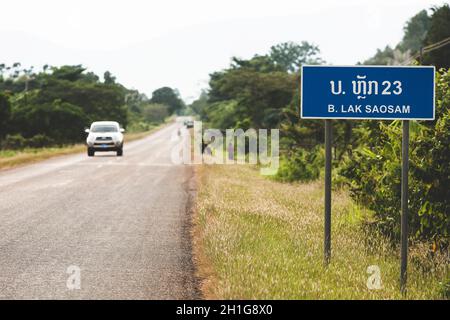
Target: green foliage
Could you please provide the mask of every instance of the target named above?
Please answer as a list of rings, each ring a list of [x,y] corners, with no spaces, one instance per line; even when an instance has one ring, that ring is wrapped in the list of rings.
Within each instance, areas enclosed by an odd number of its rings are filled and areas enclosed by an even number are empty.
[[[10,150],[21,150],[25,148],[41,148],[50,146],[56,143],[53,139],[43,134],[39,134],[27,139],[20,134],[15,134],[11,135],[7,135],[4,140],[0,144],[0,148]]]
[[[394,56],[394,50],[390,46],[386,46],[383,50],[379,49],[378,48],[376,54],[372,57],[366,60],[363,64],[368,65],[389,65],[392,60],[393,60]]]
[[[116,80],[116,77],[112,76],[112,74],[108,71],[107,70],[104,74],[104,83],[108,85],[111,85],[115,84]]]
[[[55,144],[55,140],[43,134],[38,134],[28,139],[27,143],[27,147],[28,146],[32,148],[41,148],[50,146]]]
[[[33,97],[29,97],[25,101],[25,97],[18,102],[28,104],[43,104],[50,103],[56,100],[60,100],[80,107],[87,116],[87,124],[92,121],[107,120],[117,121],[126,127],[127,123],[127,112],[124,103],[125,92],[122,88],[114,85],[108,85],[100,83],[74,82],[62,80],[49,79],[42,89],[37,92]]]
[[[219,129],[239,127],[245,130],[250,126],[254,128],[277,128],[283,117],[282,112],[284,107],[291,102],[297,85],[296,76],[283,71],[267,56],[256,56],[249,60],[241,60],[234,58],[231,67],[225,71],[213,73],[210,81],[209,106],[203,108],[201,115],[206,122],[215,119],[215,123],[220,125]]]
[[[322,145],[324,141],[324,122],[320,120],[299,119],[298,103],[299,99],[297,91],[290,105],[283,109],[283,114],[284,118],[281,124],[281,141],[280,146],[284,154],[289,154],[294,150],[300,148],[308,150],[314,149],[318,145]],[[357,122],[349,120],[333,121],[333,144],[335,152],[335,160],[341,160],[344,155],[352,150],[357,143],[357,136],[351,132],[357,127]]]
[[[168,106],[169,113],[175,113],[180,111],[185,106],[179,95],[174,89],[167,87],[163,87],[156,90],[152,93],[152,97],[150,100],[151,103],[158,104],[162,104]]]
[[[141,112],[144,120],[149,123],[162,123],[169,115],[169,107],[166,105],[160,104],[156,104],[152,103],[154,104],[147,104],[141,107]]]
[[[449,240],[450,234],[450,129],[450,70],[442,74],[437,73],[436,86],[436,120],[432,122],[427,122],[423,124],[423,128],[419,133],[418,138],[412,144],[413,155],[411,162],[412,176],[414,180],[413,187],[414,185],[413,193],[418,196],[412,201],[411,206],[420,217],[420,228],[418,231],[419,235],[442,236]]]
[[[413,53],[417,53],[423,45],[427,35],[429,29],[430,29],[431,20],[426,10],[422,10],[417,14],[410,19],[406,24],[404,28],[404,35],[402,40],[397,47],[403,51],[409,50]]]
[[[207,105],[203,111],[204,116],[203,119],[208,121],[208,125],[212,128],[218,128],[222,129],[235,128],[243,128],[239,126],[245,118],[240,118],[237,107],[238,107],[237,101],[233,100],[226,100],[213,103]]]
[[[7,124],[11,114],[11,107],[8,99],[5,95],[0,93],[0,139],[2,138],[7,131]]]
[[[300,181],[309,181],[317,179],[324,164],[324,153],[322,147],[317,147],[310,151],[303,149],[298,149],[287,157],[285,156],[280,158],[280,166],[277,173],[274,177],[275,180],[286,182]]]
[[[146,96],[136,91],[130,91],[126,97],[126,101],[128,108],[128,117],[130,124],[128,128],[129,131],[140,132],[149,130],[156,125],[164,122],[166,118],[170,115],[169,108],[167,105],[161,104],[150,103]]]
[[[447,3],[441,7],[433,9],[433,13],[431,17],[431,24],[424,43],[425,45],[429,45],[433,44],[450,37],[450,7]],[[450,44],[447,45],[426,54],[425,53],[424,60],[425,63],[435,65],[438,69],[443,68],[447,69],[450,68]]]
[[[210,91],[192,104],[192,109],[196,111],[209,126],[220,129],[233,128],[241,128],[245,130],[249,128],[280,128],[282,141],[281,148],[285,153],[297,147],[310,149],[323,141],[323,121],[303,121],[299,123],[298,109],[299,97],[298,93],[299,81],[299,75],[287,72],[296,69],[300,64],[305,62],[309,63],[322,61],[317,55],[319,48],[309,45],[306,41],[301,44],[285,43],[272,47],[271,55],[256,55],[249,60],[233,58],[229,69],[211,74],[210,85]],[[338,126],[337,143],[346,145],[350,143],[351,122],[344,122]]]
[[[42,134],[50,138],[58,143],[69,143],[75,141],[79,141],[83,138],[82,129],[88,122],[85,114],[81,108],[75,105],[55,99],[53,103],[33,104],[25,104],[17,106],[14,110],[11,121],[11,126],[16,130],[15,132],[23,135],[24,137],[29,138]]]
[[[257,72],[266,73],[279,71],[286,72],[286,71],[281,65],[277,65],[272,57],[268,55],[255,55],[254,57],[248,60],[235,57],[232,58],[232,62],[230,68],[231,69],[245,69]]]
[[[292,42],[281,43],[271,47],[269,55],[271,60],[278,66],[280,66],[284,71],[293,72],[297,72],[302,64],[320,64],[324,61],[318,56],[320,52],[318,46],[312,45],[306,41],[302,41],[300,45]]]
[[[450,166],[450,72],[442,74],[437,74],[436,85],[436,120],[431,122],[411,122],[410,165],[410,191],[409,214],[410,234],[418,239],[434,239],[448,245],[450,233]],[[359,130],[360,136],[359,147],[346,158],[340,170],[341,175],[347,178],[352,193],[355,198],[369,207],[374,213],[376,220],[374,226],[383,233],[398,240],[400,232],[400,196],[401,186],[400,182],[401,172],[401,124],[398,120],[388,124],[381,122],[364,123]]]
[[[201,94],[200,94],[199,98],[192,102],[189,106],[193,113],[199,115],[203,120],[206,116],[205,111],[208,105],[209,96],[206,90],[202,90]]]
[[[22,135],[18,134],[10,135],[9,133],[2,142],[1,144],[1,148],[4,149],[8,149],[17,150],[26,147],[26,140]]]
[[[53,68],[52,78],[58,79],[61,80],[65,80],[74,82],[83,78],[83,77],[82,73],[87,69],[83,68],[80,64],[75,66],[63,66],[59,68]]]

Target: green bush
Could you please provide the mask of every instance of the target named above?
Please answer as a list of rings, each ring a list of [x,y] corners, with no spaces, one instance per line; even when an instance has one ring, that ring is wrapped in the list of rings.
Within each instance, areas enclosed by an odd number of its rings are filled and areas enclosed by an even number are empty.
[[[2,149],[9,149],[18,150],[23,149],[26,145],[26,140],[22,135],[18,134],[13,134],[15,135],[7,135],[4,140],[3,140],[1,145]]]
[[[10,116],[11,112],[11,108],[9,100],[7,96],[2,93],[0,93],[0,139],[4,136],[7,131],[7,126]]]
[[[415,239],[436,241],[441,247],[447,247],[449,243],[450,229],[450,91],[450,71],[442,71],[436,75],[436,120],[420,122],[412,121],[410,127],[409,218],[409,225],[410,235]],[[346,178],[353,196],[374,212],[376,222],[372,225],[384,234],[398,239],[400,234],[401,158],[401,122],[395,121],[390,123],[382,122],[364,123],[359,130],[362,134],[359,147],[347,157],[341,166],[340,173]]]
[[[127,132],[143,132],[148,131],[154,127],[153,125],[147,122],[143,121],[133,121],[127,128]]]
[[[38,134],[29,139],[28,138],[26,143],[28,147],[37,148],[47,147],[55,144],[55,141],[47,136],[43,134]]]
[[[146,122],[151,123],[158,124],[163,122],[165,118],[169,117],[169,110],[168,106],[161,104],[147,104],[142,107],[142,113],[143,117]]]
[[[12,150],[19,150],[24,149],[29,147],[32,148],[38,148],[47,147],[55,144],[55,141],[51,138],[43,134],[38,134],[28,139],[23,137],[21,134],[14,134],[12,135],[7,135],[0,145],[1,149]]]
[[[277,173],[274,177],[275,180],[286,182],[291,182],[299,180],[304,181],[316,180],[320,176],[320,171],[324,164],[324,155],[322,147],[317,147],[309,151],[303,149],[299,149],[291,154],[290,156],[281,157],[280,162],[280,166]]]
[[[17,106],[13,110],[11,125],[15,128],[17,133],[21,133],[25,138],[30,139],[38,135],[42,135],[50,138],[54,141],[60,144],[82,141],[83,135],[82,129],[88,121],[86,115],[80,107],[56,99],[53,103],[40,104],[36,105],[29,104]],[[32,143],[38,143],[43,142],[41,136],[39,141],[32,141]]]

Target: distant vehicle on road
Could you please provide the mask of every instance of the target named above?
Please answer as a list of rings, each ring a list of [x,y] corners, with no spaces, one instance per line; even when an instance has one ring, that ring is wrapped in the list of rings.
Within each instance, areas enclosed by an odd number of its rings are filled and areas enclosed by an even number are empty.
[[[118,157],[123,155],[123,148],[124,138],[122,133],[126,130],[122,129],[118,122],[110,121],[99,121],[92,123],[90,129],[85,129],[85,131],[88,135],[86,140],[87,146],[87,153],[89,157],[94,156],[96,151],[116,151]]]
[[[194,126],[194,121],[190,120],[186,120],[185,122],[184,120],[184,126],[185,124],[186,128],[193,128]]]

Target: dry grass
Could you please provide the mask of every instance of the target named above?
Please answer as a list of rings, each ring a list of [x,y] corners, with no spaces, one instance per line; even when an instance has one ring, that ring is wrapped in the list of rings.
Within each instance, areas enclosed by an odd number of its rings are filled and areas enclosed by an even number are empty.
[[[372,238],[369,242],[360,225],[365,213],[351,201],[345,191],[333,192],[332,263],[327,269],[323,265],[323,207],[322,184],[318,182],[303,184],[284,184],[260,177],[256,169],[249,166],[216,166],[197,167],[198,187],[194,233],[195,254],[200,277],[206,280],[201,287],[206,298],[233,299],[402,299],[399,290],[399,258],[396,250],[392,250],[385,240]],[[435,266],[434,271],[423,271],[410,262],[407,299],[440,299],[439,281],[443,276],[444,268],[443,264]],[[368,277],[367,268],[371,265],[378,265],[381,271],[382,290],[369,290],[366,285]],[[420,249],[414,247],[412,253]]]
[[[0,150],[0,170],[12,168],[23,165],[37,162],[58,156],[80,153],[85,151],[86,147],[84,144],[77,144],[63,147],[41,148],[30,148],[18,151],[12,150]],[[141,139],[169,124],[169,122],[165,123],[153,128],[149,131],[132,133],[125,133],[125,141],[131,141]]]
[[[4,151],[0,152],[0,169],[7,169],[48,159],[53,157],[58,156],[77,153],[81,152],[85,150],[85,146],[80,144],[71,146],[55,148],[39,148],[27,149],[19,151]]]

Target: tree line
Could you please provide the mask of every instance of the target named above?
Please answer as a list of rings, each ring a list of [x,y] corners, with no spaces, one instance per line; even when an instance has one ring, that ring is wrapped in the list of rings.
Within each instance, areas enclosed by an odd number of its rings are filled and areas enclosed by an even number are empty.
[[[117,82],[115,77],[108,71],[103,74],[103,82],[97,75],[80,65],[55,67],[44,65],[40,71],[36,72],[33,67],[23,68],[19,62],[9,66],[0,63],[0,147],[4,149],[19,149],[27,147],[39,147],[77,143],[82,141],[84,137],[83,128],[89,126],[92,121],[106,120],[117,121],[123,126],[132,131],[148,130],[152,126],[162,122],[165,118],[174,113],[179,112],[184,108],[184,104],[176,90],[166,87],[155,90],[150,98],[138,91],[129,89]]]
[[[209,87],[188,107],[201,118],[207,126],[220,129],[235,128],[276,128],[280,129],[280,167],[275,178],[284,182],[317,180],[323,172],[324,158],[324,122],[319,120],[303,120],[299,118],[300,84],[300,65],[305,64],[322,64],[319,47],[305,41],[299,44],[290,42],[274,45],[265,55],[256,55],[248,60],[234,57],[228,69],[214,72],[210,75]],[[334,131],[333,140],[334,175],[335,185],[345,185],[357,201],[373,213],[364,225],[372,231],[380,233],[397,241],[400,235],[400,221],[401,123],[397,121],[362,121],[340,120],[333,122]],[[410,233],[415,240],[433,242],[433,247],[443,250],[448,249],[450,232],[450,45],[422,55],[422,64],[436,65],[436,121],[415,121],[411,123],[410,172]],[[405,64],[424,46],[450,37],[450,6],[433,7],[430,15],[424,9],[405,23],[403,40],[393,49],[389,47],[377,51],[375,55],[361,64]],[[411,63],[419,65],[419,60]]]

